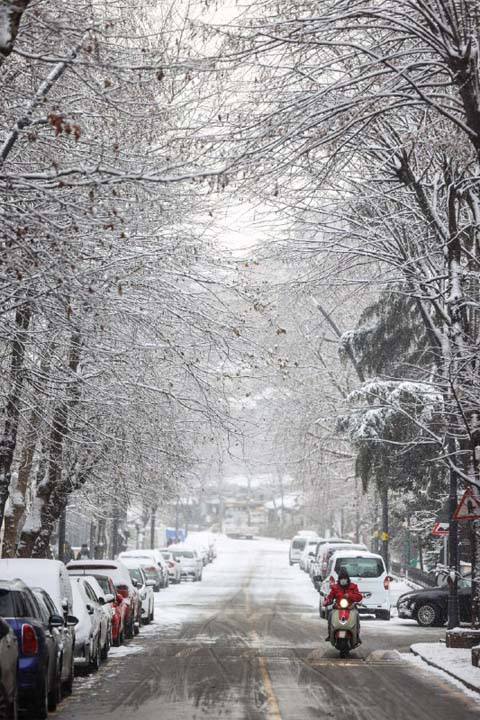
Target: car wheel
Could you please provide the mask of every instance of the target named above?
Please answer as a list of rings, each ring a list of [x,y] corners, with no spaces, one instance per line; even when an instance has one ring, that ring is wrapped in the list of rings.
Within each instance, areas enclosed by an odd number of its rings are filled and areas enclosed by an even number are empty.
[[[70,671],[68,677],[63,686],[63,695],[69,695],[73,692],[74,674],[74,663],[73,648],[72,650],[72,654],[70,667]]]
[[[150,622],[154,621],[154,609],[153,606],[149,616],[149,620]]]
[[[376,618],[382,620],[386,621],[390,621],[391,617],[391,613],[390,610],[379,610],[381,611],[376,611]]]
[[[134,634],[135,636],[139,634],[140,630],[140,622],[138,621],[136,622],[134,622],[133,629]]]
[[[91,671],[96,672],[99,670],[101,663],[101,654],[100,639],[98,639],[95,647],[94,654],[90,660],[90,667]]]
[[[104,646],[101,650],[101,660],[104,661],[107,659],[109,650],[110,650],[110,634],[111,633],[107,632],[107,637]]]
[[[54,687],[49,690],[48,697],[48,711],[53,712],[56,710],[57,706],[61,700],[61,665],[59,669],[58,667],[54,682]]]
[[[133,618],[130,618],[125,630],[125,639],[132,639],[134,636],[134,625]]]
[[[416,611],[416,619],[418,624],[423,627],[436,626],[443,625],[444,619],[441,611],[439,607],[433,603],[426,603],[419,606]]]

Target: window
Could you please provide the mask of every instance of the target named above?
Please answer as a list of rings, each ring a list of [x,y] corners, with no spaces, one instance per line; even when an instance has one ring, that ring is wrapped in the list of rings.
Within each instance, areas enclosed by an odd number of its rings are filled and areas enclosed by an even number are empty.
[[[108,594],[112,592],[110,589],[108,581],[109,580],[105,577],[96,575],[95,578],[105,594]]]
[[[472,585],[472,583],[471,576],[467,577],[464,577],[458,580],[458,588],[461,589],[471,589]]]
[[[174,556],[176,560],[178,557],[183,558],[181,557],[192,559],[194,558],[194,553],[190,551],[174,551]]]
[[[88,583],[89,582],[85,582],[84,585],[85,591],[89,599],[93,601],[93,602],[97,602],[97,597],[95,593],[91,587]]]
[[[304,539],[297,539],[292,541],[292,549],[298,550],[302,550],[304,549],[306,544],[306,540]]]
[[[130,568],[129,571],[130,577],[132,580],[136,580],[139,584],[143,585],[143,579],[142,574],[140,570],[136,568]]]
[[[49,620],[49,614],[45,604],[44,600],[40,591],[34,591],[37,600],[37,604],[39,609],[39,616],[41,620],[44,624],[48,624]]]
[[[351,577],[368,579],[369,578],[376,578],[381,576],[385,570],[383,561],[379,558],[372,558],[358,557],[356,558],[338,558],[335,565],[335,571],[338,573],[341,568],[345,568],[350,576]]]
[[[12,594],[9,590],[0,589],[0,616],[5,617],[13,617],[15,614],[13,603],[13,599]]]

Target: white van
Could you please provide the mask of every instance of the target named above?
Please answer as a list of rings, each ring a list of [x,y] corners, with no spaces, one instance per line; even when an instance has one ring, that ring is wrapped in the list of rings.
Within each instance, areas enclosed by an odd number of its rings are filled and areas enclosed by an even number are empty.
[[[390,578],[387,573],[384,561],[380,555],[362,551],[344,550],[337,550],[329,559],[326,575],[320,586],[320,614],[322,618],[325,614],[323,603],[325,598],[329,593],[332,584],[337,583],[340,568],[346,568],[352,582],[356,583],[363,596],[362,604],[365,608],[359,608],[361,613],[375,614],[377,618],[390,621],[390,609],[391,605],[389,588],[390,584]]]
[[[295,536],[292,540],[290,545],[289,554],[289,564],[292,565],[295,563],[299,563],[302,554],[307,544],[308,538],[301,536]]]

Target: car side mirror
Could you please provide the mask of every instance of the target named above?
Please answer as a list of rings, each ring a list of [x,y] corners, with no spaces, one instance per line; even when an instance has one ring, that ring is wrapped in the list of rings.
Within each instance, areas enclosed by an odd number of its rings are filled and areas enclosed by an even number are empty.
[[[72,615],[68,615],[66,619],[66,622],[68,627],[72,627],[78,624],[79,621],[77,617]]]
[[[89,614],[93,614],[94,612],[94,607],[89,603],[87,603],[86,606],[86,608]]]
[[[105,603],[109,603],[113,602],[115,598],[113,594],[111,593],[109,593],[104,596],[104,601]]]
[[[97,599],[97,600],[100,605],[104,605],[105,604],[105,600],[103,596],[99,596]]]
[[[64,620],[62,616],[53,614],[55,615],[50,615],[49,622],[49,627],[52,628],[63,628],[64,626]]]
[[[132,583],[135,588],[138,588],[139,587],[139,583],[135,578],[134,580],[133,578]]]

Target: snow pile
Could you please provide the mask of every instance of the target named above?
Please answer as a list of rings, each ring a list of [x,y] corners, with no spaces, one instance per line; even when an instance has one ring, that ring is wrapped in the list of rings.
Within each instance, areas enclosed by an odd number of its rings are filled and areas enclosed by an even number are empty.
[[[430,665],[456,679],[472,690],[480,692],[480,669],[471,665],[471,650],[467,649],[447,648],[444,644],[430,643],[418,643],[411,646],[411,651]]]

